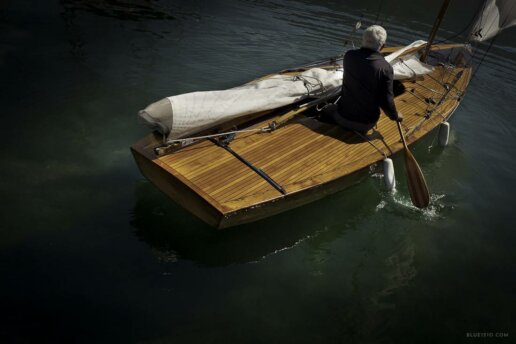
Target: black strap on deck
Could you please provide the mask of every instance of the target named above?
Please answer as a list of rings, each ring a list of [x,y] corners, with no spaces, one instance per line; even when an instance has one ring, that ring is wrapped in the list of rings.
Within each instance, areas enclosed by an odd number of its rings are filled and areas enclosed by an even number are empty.
[[[214,139],[209,139],[214,143],[220,147],[223,148],[255,172],[265,180],[272,186],[277,190],[285,196],[286,192],[281,185],[276,182],[268,175],[261,169],[257,167],[234,151],[233,149],[229,147],[229,142],[234,138],[234,134],[218,140]]]

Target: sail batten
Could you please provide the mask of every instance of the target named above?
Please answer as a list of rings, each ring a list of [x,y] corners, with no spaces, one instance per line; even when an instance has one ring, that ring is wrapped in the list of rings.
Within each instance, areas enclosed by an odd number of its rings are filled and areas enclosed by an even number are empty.
[[[494,37],[505,29],[516,25],[516,0],[486,0],[479,16],[473,27],[471,35],[471,39],[479,42],[487,40]]]

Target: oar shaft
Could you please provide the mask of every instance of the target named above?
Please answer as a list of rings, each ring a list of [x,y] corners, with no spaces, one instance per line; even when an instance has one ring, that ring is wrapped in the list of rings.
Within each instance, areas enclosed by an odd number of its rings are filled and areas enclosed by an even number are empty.
[[[406,143],[405,139],[401,126],[400,122],[396,122],[397,124],[397,125],[400,135],[401,138],[405,149],[408,149],[407,143]]]
[[[407,177],[407,182],[410,195],[412,201],[415,206],[419,208],[423,208],[427,207],[430,201],[429,191],[427,186],[426,181],[420,168],[415,158],[410,151],[407,146],[400,122],[397,122],[397,126],[403,143],[405,156],[405,166]]]

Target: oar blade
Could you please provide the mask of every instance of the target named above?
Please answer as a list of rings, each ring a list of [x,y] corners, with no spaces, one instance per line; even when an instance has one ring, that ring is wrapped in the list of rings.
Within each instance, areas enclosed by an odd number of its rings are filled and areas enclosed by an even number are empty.
[[[428,188],[423,174],[417,162],[411,152],[407,149],[405,149],[405,165],[407,177],[409,193],[412,201],[415,206],[419,208],[426,208],[430,202],[430,198]]]

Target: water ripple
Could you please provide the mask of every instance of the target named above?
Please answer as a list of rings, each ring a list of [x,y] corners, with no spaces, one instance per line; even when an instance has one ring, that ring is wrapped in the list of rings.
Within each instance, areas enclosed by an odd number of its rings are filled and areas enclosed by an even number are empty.
[[[177,18],[166,11],[166,10],[157,8],[156,6],[149,4],[145,5],[138,1],[131,1],[127,0],[123,1],[117,0],[61,0],[61,3],[66,10],[71,11],[86,11],[97,15],[124,20],[128,20],[139,21],[155,19],[162,20],[173,20]]]

